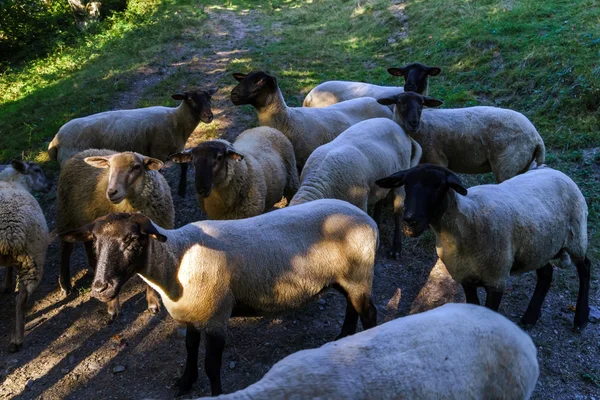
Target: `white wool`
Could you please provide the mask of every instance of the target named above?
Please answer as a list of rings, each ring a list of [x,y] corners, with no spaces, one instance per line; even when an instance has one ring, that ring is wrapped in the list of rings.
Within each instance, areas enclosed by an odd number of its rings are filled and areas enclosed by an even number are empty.
[[[328,81],[318,85],[308,93],[303,103],[303,107],[310,107],[317,108],[324,107],[347,100],[364,97],[372,97],[376,99],[392,97],[404,91],[402,87],[396,87],[380,86],[362,82],[342,81]]]

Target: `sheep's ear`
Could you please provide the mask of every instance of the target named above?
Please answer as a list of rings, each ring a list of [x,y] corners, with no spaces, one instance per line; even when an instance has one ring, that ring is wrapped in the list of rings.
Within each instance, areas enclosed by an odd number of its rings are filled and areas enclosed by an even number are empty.
[[[441,68],[437,67],[429,67],[427,73],[428,71],[428,75],[432,76],[436,76],[440,74],[441,72]]]
[[[393,75],[394,76],[404,76],[404,68],[388,68],[387,70],[389,74]]]
[[[173,100],[178,100],[182,101],[186,99],[186,95],[185,94],[177,93],[178,94],[174,94],[171,96]]]
[[[238,73],[233,73],[232,75],[234,79],[235,79],[239,82],[240,82],[244,79],[245,79],[247,75],[246,74]]]
[[[217,94],[218,88],[212,88],[207,91],[211,96],[215,94],[216,92]]]
[[[81,242],[88,242],[93,241],[93,236],[92,231],[95,223],[91,223],[77,229],[65,232],[59,234],[60,239],[64,241],[72,243]]]
[[[172,154],[167,158],[170,160],[176,163],[188,163],[192,161],[192,159],[191,148],[190,150],[186,150],[182,152]]]
[[[423,96],[423,104],[428,107],[437,107],[442,105],[443,104],[444,104],[442,100],[435,99],[435,98]]]
[[[271,75],[267,75],[268,79],[268,82],[272,85],[276,87],[278,84],[276,77]]]
[[[108,168],[109,166],[109,157],[99,156],[94,156],[92,157],[88,157],[84,159],[85,162],[90,165],[97,168]]]
[[[138,223],[140,227],[140,233],[147,235],[151,238],[158,241],[163,243],[167,241],[167,237],[159,232],[154,224],[149,218],[142,214],[141,213]]]
[[[227,149],[227,156],[236,161],[242,161],[244,158],[244,156],[236,151],[235,150],[232,146],[229,146]]]
[[[143,158],[145,167],[149,170],[161,170],[164,164],[162,161],[155,158],[147,157],[148,156],[144,157]]]
[[[404,185],[405,176],[407,171],[399,171],[385,178],[377,180],[375,183],[379,186],[383,188],[395,188],[400,187]]]
[[[16,170],[18,172],[22,174],[25,174],[27,170],[27,166],[26,163],[23,162],[18,160],[12,160],[11,163],[12,168]]]
[[[390,97],[377,99],[377,101],[379,104],[386,105],[393,105],[397,103],[397,98],[395,95],[394,97]]]
[[[467,194],[467,190],[463,185],[458,176],[451,172],[449,172],[447,178],[447,182],[450,188],[454,189],[454,191],[461,195],[466,196]]]

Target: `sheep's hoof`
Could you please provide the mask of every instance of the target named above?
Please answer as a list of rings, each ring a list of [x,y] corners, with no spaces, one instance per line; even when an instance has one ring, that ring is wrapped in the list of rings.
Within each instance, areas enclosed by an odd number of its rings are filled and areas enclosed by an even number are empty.
[[[580,333],[584,331],[588,324],[588,321],[583,322],[585,323],[579,323],[581,324],[575,323],[572,329],[574,333]]]
[[[535,327],[536,323],[528,323],[524,322],[521,320],[518,325],[524,330],[529,330]]]
[[[401,260],[401,251],[391,250],[388,252],[388,256],[393,259],[398,261]]]
[[[67,288],[61,288],[61,294],[64,300],[65,299],[71,294],[71,287]]]
[[[156,315],[160,313],[160,306],[158,305],[148,305],[147,311],[151,313],[151,314]]]
[[[21,344],[11,343],[10,343],[8,348],[8,352],[11,353],[15,353],[19,351],[22,347],[22,342]]]
[[[181,396],[186,394],[190,392],[195,381],[195,379],[186,379],[183,377],[176,379],[176,385],[178,388],[177,396]]]

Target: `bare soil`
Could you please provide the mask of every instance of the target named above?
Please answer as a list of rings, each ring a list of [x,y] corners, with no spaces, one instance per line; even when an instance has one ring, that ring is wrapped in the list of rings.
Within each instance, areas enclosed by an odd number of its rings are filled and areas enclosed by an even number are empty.
[[[141,281],[137,277],[127,284],[121,296],[123,314],[110,324],[105,305],[90,297],[91,274],[87,272],[86,261],[82,247],[75,252],[72,262],[75,295],[62,299],[58,286],[59,252],[57,240],[49,248],[43,281],[31,301],[24,347],[15,355],[7,352],[15,306],[13,295],[0,294],[0,399],[69,399],[92,398],[110,399],[173,398],[177,392],[173,382],[184,371],[185,351],[183,331],[163,309],[158,315],[148,314]],[[317,347],[335,338],[341,328],[346,303],[337,292],[331,291],[301,309],[271,318],[231,318],[222,369],[223,387],[227,393],[239,390],[259,380],[274,363],[297,350]],[[536,327],[529,332],[537,346],[541,369],[534,399],[600,399],[600,334],[597,325],[591,324],[583,334],[572,333],[571,327],[578,286],[575,270],[555,270],[555,280],[543,308],[543,315]],[[447,301],[463,301],[462,290],[446,275],[440,263],[432,270],[436,260],[432,233],[415,240],[405,240],[404,256],[401,262],[387,258],[384,247],[379,251],[375,269],[373,296],[379,312],[379,323],[439,305]],[[208,23],[213,25],[212,32],[219,37],[211,48],[195,48],[186,42],[177,44],[190,71],[189,80],[215,86],[224,76],[228,62],[246,51],[242,46],[246,35],[259,34],[253,14],[211,9]],[[231,105],[227,96],[233,84],[225,86],[220,82],[220,91],[215,97],[215,129],[224,137],[230,139],[256,122],[254,117]],[[535,273],[513,278],[500,310],[502,314],[516,322],[525,309],[535,284]],[[136,93],[161,81],[176,65],[163,63],[140,70],[139,78],[123,96],[115,101],[115,107],[135,107]],[[180,198],[174,193],[177,226],[204,218],[196,203],[190,178],[187,198]],[[54,226],[55,193],[39,197],[51,230]],[[210,394],[208,380],[201,370],[199,380],[186,399]],[[179,168],[169,168],[165,173],[172,188],[177,187]],[[391,238],[391,217],[382,227],[382,244],[387,245]],[[590,302],[597,307],[600,303],[598,282],[593,280]],[[206,126],[200,125],[190,140],[189,145],[202,141]],[[205,352],[201,347],[200,360]]]

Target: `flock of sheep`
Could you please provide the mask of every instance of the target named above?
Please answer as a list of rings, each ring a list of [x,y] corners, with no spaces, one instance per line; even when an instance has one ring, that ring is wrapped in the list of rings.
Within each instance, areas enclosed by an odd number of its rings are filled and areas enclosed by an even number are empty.
[[[588,323],[590,263],[587,257],[587,205],[579,189],[569,177],[544,165],[544,142],[531,122],[519,112],[491,107],[434,109],[443,102],[428,96],[428,79],[442,70],[416,63],[388,71],[405,79],[404,87],[385,87],[356,82],[330,81],[317,86],[307,96],[302,107],[287,107],[275,77],[262,71],[232,75],[239,83],[230,94],[234,105],[251,105],[257,110],[260,127],[244,131],[235,142],[212,140],[186,150],[185,143],[198,124],[212,122],[210,100],[215,91],[195,90],[172,96],[182,105],[106,112],[72,120],[61,127],[49,146],[50,157],[60,162],[56,224],[61,240],[60,287],[66,296],[71,289],[69,260],[75,243],[84,242],[90,266],[95,269],[91,295],[108,304],[108,313],[115,318],[119,311],[119,292],[125,282],[137,273],[147,284],[148,310],[158,312],[161,302],[174,319],[186,324],[187,363],[178,385],[181,394],[189,391],[198,378],[198,352],[201,331],[205,331],[205,368],[213,395],[221,394],[221,364],[228,320],[232,316],[276,313],[297,308],[327,288],[337,289],[347,300],[346,315],[337,341],[293,354],[276,364],[258,383],[226,397],[237,398],[439,398],[529,398],[539,376],[535,345],[526,333],[497,312],[509,275],[537,270],[537,286],[521,322],[526,328],[535,325],[552,279],[552,259],[576,266],[580,284],[573,328],[581,331]],[[468,303],[479,304],[477,287],[486,289],[485,307],[451,304],[424,313],[391,321],[376,328],[377,314],[371,294],[382,207],[392,204],[396,225],[390,252],[395,258],[401,255],[402,233],[414,237],[431,227],[436,237],[437,253],[454,279],[463,285]],[[16,268],[18,283],[16,319],[9,350],[18,351],[23,344],[25,303],[40,282],[49,236],[42,210],[29,191],[50,189],[48,179],[36,163],[15,161],[0,173],[0,265],[8,266],[1,289],[12,292],[12,268]],[[199,204],[209,219],[175,229],[171,189],[160,171],[167,159],[182,165],[178,194],[185,195],[187,164],[195,166],[195,187]],[[498,184],[465,188],[456,173],[493,173]],[[270,211],[285,196],[289,206]],[[365,331],[355,335],[359,319]],[[373,220],[366,212],[373,205]]]

